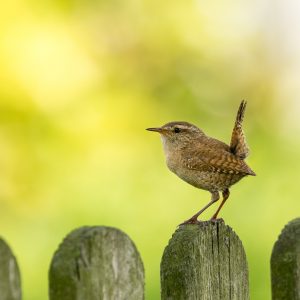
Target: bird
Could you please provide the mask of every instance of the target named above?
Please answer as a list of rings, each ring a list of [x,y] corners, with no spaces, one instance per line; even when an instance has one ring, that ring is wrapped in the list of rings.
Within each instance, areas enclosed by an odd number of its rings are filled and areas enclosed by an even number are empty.
[[[160,127],[155,127],[147,128],[146,130],[159,133],[162,141],[167,167],[180,178],[191,185],[197,188],[211,192],[211,201],[189,219],[180,224],[197,224],[202,223],[197,219],[205,210],[220,199],[220,193],[222,193],[222,200],[216,211],[210,219],[212,221],[217,221],[219,212],[229,197],[230,193],[230,187],[240,181],[244,177],[249,176],[256,176],[255,172],[246,164],[245,159],[249,154],[249,149],[242,127],[247,102],[242,100],[238,109],[231,137],[230,145],[207,135],[197,126],[185,121],[172,121]]]

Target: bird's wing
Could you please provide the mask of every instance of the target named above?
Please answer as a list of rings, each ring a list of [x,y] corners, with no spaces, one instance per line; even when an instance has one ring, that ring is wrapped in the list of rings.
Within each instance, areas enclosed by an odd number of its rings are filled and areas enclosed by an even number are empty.
[[[231,174],[254,175],[255,174],[246,163],[242,160],[236,157],[231,153],[225,150],[217,150],[211,147],[206,147],[202,145],[198,148],[190,152],[188,157],[183,158],[184,165],[186,168],[201,171],[207,171],[220,173]]]
[[[241,159],[245,159],[248,155],[249,153],[249,149],[247,145],[246,141],[242,128],[242,123],[246,107],[247,101],[243,100],[240,105],[237,114],[235,123],[232,134],[230,146],[230,151],[239,158]]]

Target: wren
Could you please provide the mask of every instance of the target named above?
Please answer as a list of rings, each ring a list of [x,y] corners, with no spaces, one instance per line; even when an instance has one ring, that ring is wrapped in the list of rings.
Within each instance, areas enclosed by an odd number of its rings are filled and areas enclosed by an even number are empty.
[[[160,133],[161,138],[168,168],[183,180],[197,188],[209,191],[211,194],[211,201],[193,216],[181,224],[194,224],[199,223],[198,219],[199,215],[203,212],[220,198],[219,192],[222,192],[223,199],[221,203],[211,219],[213,221],[217,219],[218,214],[229,196],[229,188],[247,175],[255,176],[256,175],[244,161],[250,152],[243,132],[242,123],[247,102],[243,100],[240,105],[237,114],[232,134],[230,146],[214,138],[207,136],[200,128],[190,123],[181,121],[169,122],[161,127],[151,128],[147,128],[147,130]]]

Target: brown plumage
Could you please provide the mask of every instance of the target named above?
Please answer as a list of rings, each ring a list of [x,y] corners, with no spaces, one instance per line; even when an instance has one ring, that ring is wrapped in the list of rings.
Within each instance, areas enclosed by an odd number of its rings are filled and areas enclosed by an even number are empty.
[[[219,199],[219,192],[223,193],[223,200],[216,212],[211,219],[216,219],[220,210],[229,196],[229,187],[231,186],[247,175],[255,176],[255,174],[245,162],[244,160],[248,155],[249,151],[242,128],[242,123],[247,102],[243,100],[240,105],[232,134],[230,146],[216,139],[206,136],[203,131],[196,126],[187,122],[170,122],[158,128],[149,128],[146,130],[159,132],[161,135],[168,168],[182,179],[192,185],[198,188],[210,191],[212,197],[210,202],[203,208],[188,220],[183,223],[197,223],[198,216],[207,208]]]
[[[230,151],[234,154],[241,159],[245,159],[247,157],[249,153],[249,149],[247,145],[246,141],[242,128],[242,122],[243,120],[247,102],[243,100],[240,105],[236,118],[236,120],[232,134],[230,146]]]

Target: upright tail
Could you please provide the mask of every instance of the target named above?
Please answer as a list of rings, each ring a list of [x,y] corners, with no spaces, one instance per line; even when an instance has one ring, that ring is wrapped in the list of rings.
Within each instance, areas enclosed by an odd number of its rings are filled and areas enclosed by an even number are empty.
[[[239,158],[241,159],[245,159],[248,155],[249,153],[249,149],[247,145],[246,141],[242,128],[242,123],[244,116],[247,103],[245,100],[242,100],[237,113],[235,124],[233,130],[231,139],[230,148],[231,152]]]
[[[240,124],[241,125],[243,121],[246,107],[247,106],[247,102],[245,100],[241,100],[243,101],[241,102],[237,113],[236,120],[236,124]]]

